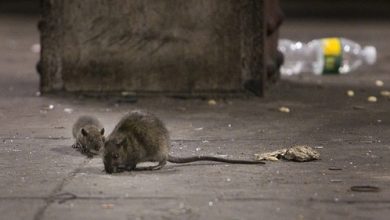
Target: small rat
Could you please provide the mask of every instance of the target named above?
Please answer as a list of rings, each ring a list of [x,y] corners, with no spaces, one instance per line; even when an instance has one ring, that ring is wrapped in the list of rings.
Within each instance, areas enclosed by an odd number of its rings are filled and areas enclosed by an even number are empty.
[[[235,160],[221,158],[210,156],[197,156],[181,158],[169,155],[170,145],[170,140],[168,131],[162,121],[161,121],[155,116],[149,113],[140,111],[132,111],[123,117],[116,126],[108,138],[104,145],[103,160],[105,171],[108,173],[118,172],[124,170],[135,170],[138,163],[143,162],[158,162],[158,165],[142,168],[139,170],[155,170],[160,169],[165,165],[167,161],[173,163],[186,163],[198,161],[214,161],[241,164],[265,164],[261,161]]]
[[[102,125],[97,118],[90,116],[80,116],[73,126],[72,132],[73,136],[76,140],[76,142],[73,146],[89,157],[99,154],[99,152],[104,146],[104,129]]]

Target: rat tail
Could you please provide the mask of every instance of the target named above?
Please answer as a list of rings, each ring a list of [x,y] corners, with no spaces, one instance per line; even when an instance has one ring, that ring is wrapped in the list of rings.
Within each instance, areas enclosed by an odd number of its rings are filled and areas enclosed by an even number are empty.
[[[218,157],[210,156],[202,156],[182,157],[177,157],[169,155],[167,161],[173,163],[187,163],[199,161],[212,161],[228,163],[233,164],[265,164],[265,162],[261,161],[241,160],[227,159]]]

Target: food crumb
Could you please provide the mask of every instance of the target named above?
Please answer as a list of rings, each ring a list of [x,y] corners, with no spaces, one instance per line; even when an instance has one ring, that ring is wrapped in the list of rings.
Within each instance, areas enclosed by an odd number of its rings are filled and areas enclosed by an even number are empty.
[[[370,96],[367,98],[368,102],[377,102],[377,97],[373,96]]]
[[[390,91],[384,90],[380,92],[381,95],[385,97],[390,97]]]
[[[208,105],[213,106],[217,104],[216,100],[212,99],[211,99],[209,100],[208,101]]]
[[[347,94],[349,97],[353,97],[355,94],[353,90],[349,90],[348,89]]]
[[[112,204],[102,204],[101,207],[105,209],[111,209],[115,206]]]
[[[376,80],[375,82],[376,86],[380,87],[384,86],[384,82],[380,80]]]
[[[282,107],[279,108],[279,111],[285,113],[290,113],[290,109],[287,107],[282,106]]]

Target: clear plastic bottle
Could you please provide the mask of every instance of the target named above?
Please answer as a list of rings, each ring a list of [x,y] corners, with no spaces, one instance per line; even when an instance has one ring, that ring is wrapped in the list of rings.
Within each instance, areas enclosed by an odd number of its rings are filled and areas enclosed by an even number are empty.
[[[310,72],[317,75],[326,74],[346,74],[355,70],[363,64],[373,65],[376,61],[376,49],[372,46],[367,46],[363,48],[357,43],[348,39],[342,38],[325,38],[313,40],[306,44],[301,42],[284,39],[279,40],[278,49],[284,54],[284,62],[280,70],[282,75],[293,75],[305,72]]]

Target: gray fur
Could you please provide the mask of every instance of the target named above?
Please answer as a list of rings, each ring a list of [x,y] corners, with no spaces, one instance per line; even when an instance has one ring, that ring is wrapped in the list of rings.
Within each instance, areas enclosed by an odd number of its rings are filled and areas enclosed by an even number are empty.
[[[88,156],[93,156],[94,154],[98,154],[100,150],[104,148],[104,129],[102,125],[96,117],[90,116],[80,116],[73,126],[72,131],[73,136],[76,140],[76,142],[73,146]]]
[[[169,155],[170,147],[170,143],[169,134],[164,124],[155,116],[149,113],[140,111],[132,111],[124,116],[119,122],[109,136],[104,146],[103,161],[105,169],[107,173],[119,172],[121,170],[135,170],[137,164],[143,162],[158,162],[158,165],[144,168],[142,170],[153,170],[160,169],[165,165],[167,161],[174,163],[186,163],[204,160],[230,163],[249,164],[264,164],[264,162],[259,161],[233,160],[209,156],[200,156],[183,158],[179,157],[173,157]]]
[[[105,166],[105,170],[109,173],[113,172],[117,172],[117,168],[120,168],[132,170],[136,167],[137,163],[149,161],[162,163],[160,165],[166,162],[169,150],[169,137],[168,132],[162,122],[152,114],[139,111],[132,111],[123,117],[109,136],[105,144],[103,161]]]

